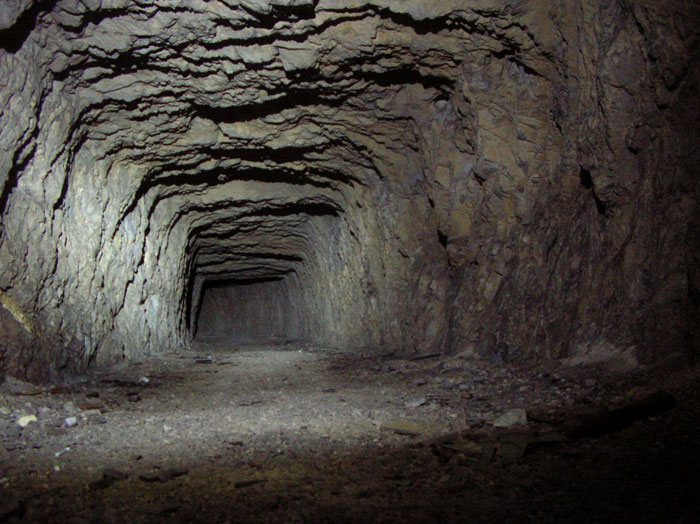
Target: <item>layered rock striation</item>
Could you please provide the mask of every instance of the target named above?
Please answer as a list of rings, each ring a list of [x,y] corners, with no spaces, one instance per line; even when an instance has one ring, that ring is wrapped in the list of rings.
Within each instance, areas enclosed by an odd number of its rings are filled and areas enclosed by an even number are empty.
[[[0,5],[0,299],[0,366],[39,381],[59,369],[79,370],[90,364],[184,348],[198,332],[253,336],[277,334],[334,346],[400,353],[467,349],[498,358],[586,358],[623,351],[645,361],[697,343],[700,299],[698,98],[700,6],[684,0],[598,2],[591,0],[532,1],[266,0],[13,0]]]

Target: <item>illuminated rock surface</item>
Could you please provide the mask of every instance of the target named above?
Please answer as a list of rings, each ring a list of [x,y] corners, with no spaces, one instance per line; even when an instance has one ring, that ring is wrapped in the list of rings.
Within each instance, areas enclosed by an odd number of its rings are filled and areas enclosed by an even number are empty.
[[[491,358],[592,360],[620,354],[643,363],[697,342],[700,281],[698,210],[699,9],[696,2],[493,1],[179,0],[13,0],[0,5],[0,299],[0,364],[10,373],[41,381],[56,372],[187,348],[194,336],[229,334],[241,339],[272,335],[332,347],[400,354],[471,351]],[[212,304],[229,307],[227,315],[212,313]],[[246,300],[244,316],[235,317],[239,301]]]

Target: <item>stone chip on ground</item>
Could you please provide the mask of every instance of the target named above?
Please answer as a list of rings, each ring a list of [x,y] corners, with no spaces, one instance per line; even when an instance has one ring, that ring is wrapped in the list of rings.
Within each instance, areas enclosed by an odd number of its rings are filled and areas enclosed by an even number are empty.
[[[37,417],[34,415],[26,415],[21,417],[20,417],[17,422],[18,425],[23,428],[27,427],[30,423],[35,422],[37,422]]]
[[[513,409],[508,411],[493,421],[493,426],[499,428],[505,428],[515,426],[524,426],[528,424],[526,409]]]
[[[189,470],[185,468],[172,468],[167,470],[161,471],[154,471],[146,472],[139,474],[139,479],[140,479],[146,482],[167,482],[175,478],[183,476],[188,474]]]
[[[408,401],[404,404],[408,408],[415,408],[423,406],[429,401],[424,397],[419,397],[421,398],[416,398]]]

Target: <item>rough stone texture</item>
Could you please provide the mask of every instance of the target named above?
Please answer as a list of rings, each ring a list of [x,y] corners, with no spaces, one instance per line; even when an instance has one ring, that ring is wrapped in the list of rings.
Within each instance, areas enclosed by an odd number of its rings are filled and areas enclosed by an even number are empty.
[[[404,353],[464,349],[499,358],[594,359],[621,352],[645,362],[698,343],[700,280],[698,107],[700,6],[685,0],[596,2],[591,0],[532,1],[266,0],[135,0],[13,0],[0,6],[0,291],[13,302],[1,325],[29,319],[40,339],[71,369],[121,358],[132,358],[188,345],[208,285],[282,279],[293,292],[299,334],[318,343]],[[2,368],[40,377],[56,367],[36,346],[3,336]]]

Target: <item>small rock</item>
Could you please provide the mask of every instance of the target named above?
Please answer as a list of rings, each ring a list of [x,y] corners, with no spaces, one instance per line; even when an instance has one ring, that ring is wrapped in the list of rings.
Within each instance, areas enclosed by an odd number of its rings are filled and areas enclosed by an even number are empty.
[[[28,426],[31,422],[37,422],[37,417],[34,415],[25,415],[27,416],[22,416],[17,422],[19,426],[23,428]]]
[[[164,471],[160,472],[156,471],[139,474],[139,479],[148,482],[160,482],[164,483],[174,478],[182,476],[187,474],[189,470],[185,469],[174,468]]]
[[[151,381],[150,380],[149,378],[144,376],[139,378],[139,383],[146,384],[147,384]]]
[[[116,481],[128,479],[128,474],[124,472],[114,468],[108,468],[103,471],[103,478],[107,479],[111,479]]]
[[[469,360],[474,359],[477,355],[477,350],[475,344],[468,344],[454,357],[464,360]]]
[[[67,417],[64,422],[65,422],[65,426],[70,428],[76,426],[78,423],[77,418],[73,416],[69,417]]]
[[[164,472],[168,475],[168,479],[175,478],[189,474],[189,470],[185,468],[173,468]]]
[[[147,482],[152,482],[163,481],[161,478],[161,473],[159,472],[148,472],[140,474],[139,475],[139,479],[140,479]]]
[[[65,448],[55,453],[54,454],[55,457],[58,458],[65,453],[69,451],[70,451],[70,447],[65,447]]]
[[[410,400],[405,403],[406,408],[416,408],[424,405],[427,403],[427,399],[424,397],[420,397],[422,398],[417,398]]]
[[[493,427],[509,427],[519,425],[527,425],[527,412],[523,409],[514,409],[505,413],[496,419],[493,423]]]
[[[127,398],[128,401],[133,402],[137,402],[141,400],[141,398],[139,394],[137,393],[130,393]]]
[[[597,381],[595,379],[589,378],[585,380],[585,386],[588,387],[594,387],[597,383]]]

